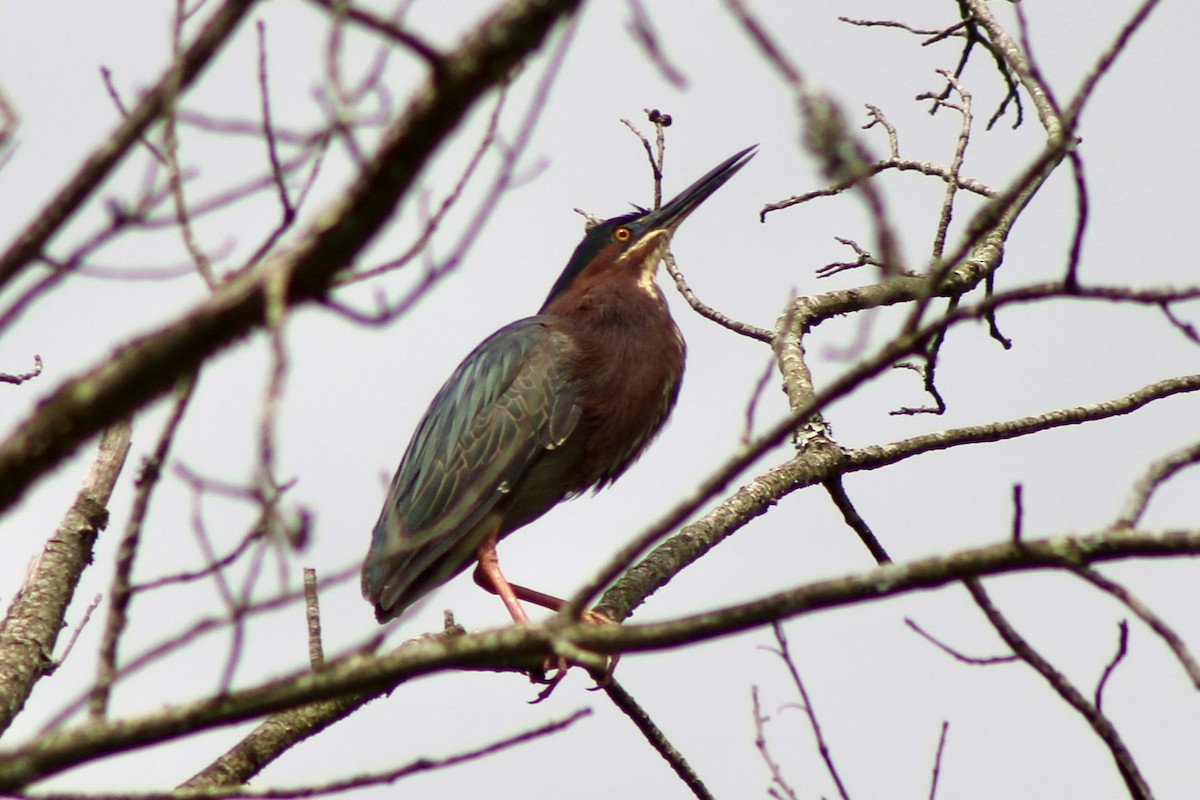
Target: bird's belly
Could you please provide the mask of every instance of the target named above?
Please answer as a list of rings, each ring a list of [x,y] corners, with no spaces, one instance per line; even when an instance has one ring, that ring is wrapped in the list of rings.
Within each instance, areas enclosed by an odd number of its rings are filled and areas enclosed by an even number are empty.
[[[614,480],[632,464],[662,427],[675,403],[682,374],[682,359],[662,360],[644,356],[635,359],[614,361],[622,367],[612,370],[611,375],[594,375],[595,381],[582,396],[583,411],[580,426],[586,435],[582,469],[590,484],[606,484]]]

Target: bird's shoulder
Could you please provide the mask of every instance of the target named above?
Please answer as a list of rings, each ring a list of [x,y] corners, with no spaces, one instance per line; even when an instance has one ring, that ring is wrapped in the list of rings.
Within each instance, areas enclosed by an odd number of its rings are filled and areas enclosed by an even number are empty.
[[[570,382],[564,362],[574,347],[571,337],[560,329],[552,318],[534,316],[518,320],[503,327],[481,342],[463,361],[443,386],[430,408],[444,407],[476,412],[492,405],[515,387],[527,393],[544,393],[559,390]]]
[[[551,319],[536,315],[510,323],[484,340],[465,358],[435,396],[414,435],[397,476],[401,485],[427,478],[462,459],[478,467],[494,458],[513,459],[519,463],[538,449],[556,447],[572,432],[579,417],[577,400],[567,365],[574,343]],[[512,431],[515,435],[499,436],[504,431]]]

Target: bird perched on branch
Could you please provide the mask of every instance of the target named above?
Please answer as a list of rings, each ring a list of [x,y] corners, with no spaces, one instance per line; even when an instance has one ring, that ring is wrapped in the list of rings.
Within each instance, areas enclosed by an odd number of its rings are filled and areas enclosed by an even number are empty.
[[[422,596],[476,563],[475,581],[502,598],[515,623],[527,621],[521,600],[557,609],[563,601],[506,581],[497,562],[496,543],[565,499],[612,483],[631,465],[660,430],[676,401],[684,368],[685,345],[655,279],[659,263],[680,223],[754,156],[749,147],[727,159],[658,210],[641,210],[594,225],[584,236],[536,315],[513,322],[487,338],[466,357],[438,392],[416,430],[391,483],[362,571],[362,588],[380,623],[396,617]]]

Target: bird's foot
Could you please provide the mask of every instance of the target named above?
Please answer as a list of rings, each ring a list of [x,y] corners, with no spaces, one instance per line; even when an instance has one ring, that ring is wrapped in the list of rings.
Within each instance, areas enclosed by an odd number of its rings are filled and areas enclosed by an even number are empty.
[[[620,624],[604,613],[594,609],[588,609],[581,613],[580,618],[583,622],[598,625],[613,625]]]
[[[533,700],[529,701],[530,704],[537,704],[549,698],[565,676],[571,665],[565,656],[546,656],[540,670],[530,673],[530,682],[544,684],[544,686]]]
[[[620,657],[620,653],[615,653],[608,657],[607,665],[603,672],[596,680],[596,686],[591,688],[590,691],[597,691],[608,685],[611,681]],[[617,621],[602,612],[592,609],[588,609],[581,614],[581,619],[585,622],[596,625],[620,625]]]
[[[572,666],[580,666],[588,669],[595,679],[597,685],[588,690],[594,691],[608,686],[621,654],[607,656],[603,670],[598,670],[595,665],[586,664],[582,660],[574,662],[565,655],[560,654],[556,656],[547,656],[540,671],[530,674],[531,682],[544,683],[545,687],[541,690],[531,704],[539,703],[549,697],[557,687]],[[586,623],[594,625],[615,625],[620,624],[604,613],[589,609],[580,614],[580,619]],[[589,653],[593,658],[598,654]]]

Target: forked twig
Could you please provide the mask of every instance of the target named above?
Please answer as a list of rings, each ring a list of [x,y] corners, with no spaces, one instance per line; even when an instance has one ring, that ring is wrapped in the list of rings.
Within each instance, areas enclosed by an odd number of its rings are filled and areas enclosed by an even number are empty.
[[[963,581],[974,599],[998,633],[1017,655],[1043,677],[1064,701],[1084,717],[1101,740],[1107,745],[1132,797],[1136,800],[1152,800],[1153,795],[1134,759],[1115,726],[1094,704],[1090,703],[1064,675],[1056,669],[1022,637],[993,604],[978,578],[968,578]]]

